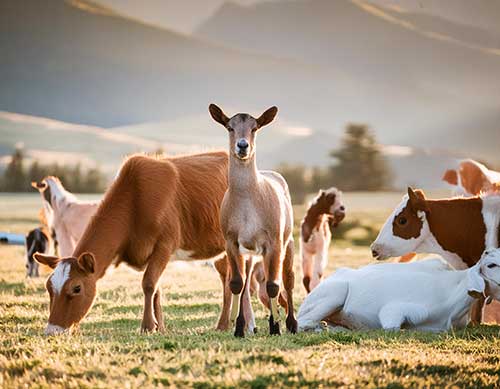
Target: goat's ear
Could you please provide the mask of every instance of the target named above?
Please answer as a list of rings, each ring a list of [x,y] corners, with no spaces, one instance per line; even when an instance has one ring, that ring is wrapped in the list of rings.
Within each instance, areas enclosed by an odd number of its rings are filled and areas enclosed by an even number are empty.
[[[265,111],[260,117],[256,119],[259,128],[263,127],[272,122],[277,114],[278,110],[277,106],[273,106]]]
[[[95,258],[93,254],[89,252],[84,252],[78,257],[77,262],[80,268],[83,272],[91,274],[95,272]]]
[[[423,191],[419,190],[414,190],[410,187],[408,187],[409,204],[414,211],[421,211],[428,212],[429,210],[425,195]]]
[[[60,261],[60,258],[56,256],[52,256],[43,254],[38,252],[36,252],[33,256],[35,260],[39,263],[43,265],[45,265],[53,269],[55,269],[55,268]]]
[[[470,296],[474,298],[478,298],[484,296],[486,285],[484,280],[480,273],[480,261],[477,264],[468,270],[468,282],[467,291]]]
[[[217,122],[226,127],[229,121],[229,119],[224,113],[218,106],[214,104],[210,104],[209,107],[209,111],[213,119]]]
[[[457,185],[458,183],[458,178],[457,171],[452,169],[449,169],[448,171],[447,169],[442,178],[442,180],[452,185]]]
[[[34,181],[35,182],[31,182],[31,186],[36,189],[38,190],[42,190],[46,188],[47,184],[43,181],[42,182],[38,182]]]

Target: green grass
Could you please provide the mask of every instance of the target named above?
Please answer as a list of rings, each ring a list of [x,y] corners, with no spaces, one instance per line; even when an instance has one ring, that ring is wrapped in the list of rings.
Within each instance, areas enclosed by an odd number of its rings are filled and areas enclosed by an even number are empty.
[[[429,334],[407,331],[386,333],[382,331],[285,335],[276,338],[267,335],[266,312],[255,298],[254,303],[259,331],[257,335],[237,340],[231,334],[214,331],[220,308],[221,294],[220,283],[216,272],[202,263],[170,263],[162,280],[167,330],[166,334],[143,335],[139,333],[143,299],[140,286],[141,274],[124,267],[119,267],[100,281],[97,301],[78,332],[71,336],[45,337],[43,331],[48,316],[48,296],[43,285],[47,272],[39,279],[24,280],[24,251],[22,247],[0,246],[0,387],[150,387],[154,386],[207,388],[224,387],[258,388],[293,387],[368,387],[391,388],[414,387],[500,387],[500,326],[487,326],[440,334]],[[349,240],[343,240],[341,244],[333,243],[329,272],[340,266],[358,266],[370,262],[369,249],[365,246],[353,246]],[[36,215],[29,217],[29,210],[36,212],[37,204],[26,201],[17,218],[13,208],[0,205],[0,231],[15,225],[16,232],[22,232],[36,224]],[[382,222],[389,209],[352,209],[346,222],[357,222],[355,215],[364,215],[367,224]],[[297,276],[297,307],[305,296]],[[297,257],[297,272],[300,276]]]

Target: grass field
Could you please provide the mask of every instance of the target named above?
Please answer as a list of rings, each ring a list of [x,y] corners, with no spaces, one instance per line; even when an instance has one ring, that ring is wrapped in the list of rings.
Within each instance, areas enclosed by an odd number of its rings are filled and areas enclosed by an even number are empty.
[[[221,387],[262,388],[289,387],[381,387],[389,388],[412,387],[500,387],[500,326],[487,326],[440,334],[426,334],[407,331],[388,333],[377,331],[368,332],[304,334],[271,337],[267,335],[266,312],[255,298],[254,303],[259,331],[257,335],[237,340],[231,334],[214,331],[220,308],[221,290],[217,273],[205,263],[170,263],[162,280],[167,334],[143,335],[139,333],[143,299],[140,283],[141,274],[122,266],[100,280],[96,303],[76,334],[49,338],[42,335],[48,313],[48,297],[44,285],[45,273],[40,279],[26,280],[24,276],[24,247],[0,246],[0,387],[150,387],[154,386],[210,388]],[[367,239],[367,226],[375,231],[401,196],[389,194],[373,196],[347,194],[345,202],[348,208],[346,224],[353,227],[342,232],[342,240],[333,243],[328,273],[340,266],[359,266],[371,261],[367,245],[353,245]],[[40,197],[32,195],[0,195],[0,231],[23,232],[36,225]],[[297,307],[304,297],[297,257]],[[297,219],[304,211],[297,207]]]

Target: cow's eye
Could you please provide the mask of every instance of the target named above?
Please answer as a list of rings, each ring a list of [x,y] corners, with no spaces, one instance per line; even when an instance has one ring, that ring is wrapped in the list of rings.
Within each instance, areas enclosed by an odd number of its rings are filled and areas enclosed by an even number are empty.
[[[81,291],[81,286],[79,285],[75,286],[74,286],[72,291],[74,295],[75,294],[79,294]]]
[[[486,266],[491,269],[497,267],[497,264],[493,263],[490,264]]]
[[[398,223],[401,225],[405,225],[407,224],[407,220],[406,217],[399,217],[398,219]]]
[[[230,127],[226,127],[229,132],[234,132],[234,129]]]

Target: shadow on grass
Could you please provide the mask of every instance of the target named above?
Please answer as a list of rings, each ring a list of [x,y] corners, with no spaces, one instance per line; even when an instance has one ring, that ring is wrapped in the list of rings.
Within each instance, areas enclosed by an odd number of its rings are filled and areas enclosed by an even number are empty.
[[[0,292],[6,292],[13,295],[18,296],[26,295],[41,294],[45,293],[45,286],[42,284],[35,286],[27,284],[23,282],[8,282],[4,280],[0,280]]]

